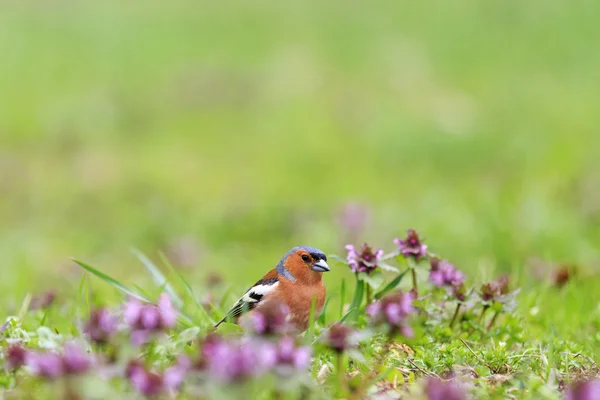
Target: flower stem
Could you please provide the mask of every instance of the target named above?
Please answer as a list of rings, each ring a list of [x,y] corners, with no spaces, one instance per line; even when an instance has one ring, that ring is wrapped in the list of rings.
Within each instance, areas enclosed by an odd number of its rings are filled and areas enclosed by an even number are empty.
[[[489,307],[488,305],[485,305],[482,310],[478,320],[480,323],[483,319],[484,315]]]
[[[338,352],[336,362],[337,374],[337,378],[338,394],[341,395],[345,388],[345,375],[343,365],[343,358],[344,356],[342,352]]]
[[[492,328],[500,312],[498,311],[496,311],[487,327],[487,329],[489,332]]]
[[[449,327],[452,328],[455,321],[459,313],[462,304],[460,301],[457,305],[451,321]]]
[[[412,275],[413,287],[413,289],[416,296],[418,292],[417,281],[416,270],[414,266],[412,266],[411,271]]]
[[[371,304],[371,288],[369,284],[367,282],[366,289],[366,301],[367,305]]]

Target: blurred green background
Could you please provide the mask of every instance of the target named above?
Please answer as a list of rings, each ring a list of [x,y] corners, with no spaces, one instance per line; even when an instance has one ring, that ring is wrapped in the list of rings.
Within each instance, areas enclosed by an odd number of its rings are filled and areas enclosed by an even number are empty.
[[[1,300],[20,302],[24,292],[77,287],[81,273],[69,260],[72,255],[127,281],[143,284],[147,279],[139,262],[128,252],[131,245],[154,257],[163,250],[193,283],[212,271],[221,272],[236,289],[245,289],[295,244],[307,244],[342,255],[344,242],[366,240],[392,251],[392,239],[411,227],[418,228],[433,250],[454,261],[478,280],[500,270],[526,272],[529,258],[576,263],[593,270],[599,262],[600,224],[600,101],[599,2],[586,1],[422,2],[222,2],[79,2],[58,0],[3,3],[0,18],[0,286]],[[332,288],[350,272],[339,269],[325,278]]]

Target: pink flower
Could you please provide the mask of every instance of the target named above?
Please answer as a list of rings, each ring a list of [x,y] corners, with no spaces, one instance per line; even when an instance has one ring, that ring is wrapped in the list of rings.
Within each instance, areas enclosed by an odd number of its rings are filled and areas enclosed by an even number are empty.
[[[311,348],[306,346],[296,346],[294,339],[290,337],[283,337],[277,345],[277,368],[280,373],[289,374],[293,373],[293,369],[302,370],[307,368],[310,361],[311,353]]]
[[[442,380],[435,378],[431,378],[427,380],[425,387],[425,392],[428,400],[462,400],[466,399],[464,392],[455,384],[451,382],[443,382]]]
[[[347,263],[351,268],[352,272],[357,273],[362,272],[371,273],[376,270],[383,254],[382,248],[374,252],[371,246],[365,243],[362,247],[359,254],[354,246],[349,244],[345,246],[347,253]]]
[[[338,323],[331,326],[326,332],[323,338],[323,342],[330,348],[336,352],[341,353],[352,347],[356,346],[356,331],[348,326],[342,323]]]
[[[74,343],[69,343],[65,345],[63,356],[64,371],[68,374],[79,374],[87,372],[91,365],[91,359],[87,352],[80,347]]]
[[[26,364],[30,369],[32,374],[38,376],[45,378],[49,380],[55,379],[61,376],[65,373],[64,368],[63,358],[58,354],[50,352],[46,353],[28,352],[26,359]]]
[[[35,352],[31,351],[27,353],[25,364],[31,369],[32,374],[51,380],[66,375],[74,375],[86,373],[90,369],[92,362],[91,357],[82,349],[74,343],[66,344],[62,355],[52,352]]]
[[[14,370],[19,368],[24,365],[27,357],[27,351],[24,347],[15,344],[8,347],[6,351],[6,365],[9,370]]]
[[[407,232],[407,237],[403,239],[396,238],[394,241],[398,248],[405,258],[413,258],[416,262],[421,258],[426,257],[427,253],[427,245],[423,244],[416,231],[410,228]]]
[[[566,392],[565,395],[566,400],[596,400],[600,399],[600,380],[593,380],[591,381],[579,382],[569,387]]]
[[[429,279],[436,287],[440,287],[444,286],[453,287],[461,286],[464,282],[464,274],[452,264],[446,261],[435,258],[431,258],[430,263],[431,267],[429,275]]]
[[[260,335],[277,335],[289,333],[295,329],[289,320],[290,312],[289,308],[285,303],[274,301],[269,301],[257,307],[254,311],[243,316],[240,321],[244,329],[248,330]]]
[[[410,292],[405,294],[400,291],[386,296],[381,299],[381,300],[371,304],[367,307],[366,312],[371,318],[372,323],[376,325],[386,325],[391,328],[392,332],[396,332],[408,337],[412,337],[412,330],[409,325],[407,319],[414,311],[413,303],[414,299],[414,295]]]
[[[157,305],[149,303],[143,303],[133,297],[128,300],[124,307],[124,316],[125,322],[129,325],[132,330],[131,339],[134,344],[140,344],[146,342],[153,333],[163,331],[172,328],[176,325],[178,315],[177,311],[173,306],[170,297],[164,292],[160,297]]]
[[[89,319],[84,328],[84,331],[93,342],[101,344],[108,342],[115,332],[117,327],[117,317],[112,314],[105,308],[101,308],[92,312]]]

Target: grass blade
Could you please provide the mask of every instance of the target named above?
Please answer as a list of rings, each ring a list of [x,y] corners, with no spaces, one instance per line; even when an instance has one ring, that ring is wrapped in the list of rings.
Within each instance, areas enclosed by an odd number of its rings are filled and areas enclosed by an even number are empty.
[[[126,286],[115,279],[79,260],[73,259],[74,262],[90,273],[101,279],[112,286],[129,295],[139,299],[143,301],[150,302],[150,300],[144,296],[134,291]]]
[[[156,284],[164,288],[164,291],[169,294],[175,306],[180,309],[183,307],[183,301],[175,291],[166,278],[162,272],[154,265],[150,259],[137,249],[133,248],[131,251],[146,268],[152,276]]]
[[[375,299],[379,299],[388,292],[396,288],[401,282],[404,277],[408,272],[411,268],[408,268],[401,273],[389,283],[381,290],[379,292],[375,294]]]
[[[189,284],[180,273],[177,273],[177,274],[185,289],[188,294],[193,300],[198,308],[209,323],[213,326],[217,323],[213,320],[206,311],[202,304],[200,304],[191,287]]]

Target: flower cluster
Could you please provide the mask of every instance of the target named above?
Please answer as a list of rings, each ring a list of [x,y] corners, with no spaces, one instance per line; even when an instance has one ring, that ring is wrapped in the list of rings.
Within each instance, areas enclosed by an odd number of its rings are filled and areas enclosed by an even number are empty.
[[[451,290],[454,297],[461,301],[465,301],[466,291],[464,284],[465,279],[463,272],[459,270],[452,264],[445,260],[441,260],[437,258],[431,258],[430,263],[431,268],[429,274],[429,280],[435,287],[445,287]]]
[[[451,382],[445,382],[440,379],[436,378],[431,378],[426,381],[424,391],[428,400],[462,400],[466,399],[464,392],[455,384]]]
[[[103,307],[92,312],[89,319],[84,327],[84,331],[91,341],[100,344],[107,343],[114,334],[116,332],[118,320],[116,316]]]
[[[413,292],[405,293],[398,291],[398,292],[385,296],[381,300],[369,305],[366,311],[374,325],[387,325],[391,331],[392,334],[399,333],[407,337],[412,337],[413,333],[411,326],[408,324],[407,317],[414,313],[413,301],[415,300]]]
[[[285,375],[291,375],[295,371],[306,369],[310,360],[311,353],[310,348],[296,345],[294,339],[290,337],[282,337],[278,343],[272,343],[262,340],[245,338],[238,340],[226,340],[217,336],[209,336],[202,345],[202,362],[198,364],[210,377],[222,382],[239,382],[273,371]]]
[[[131,339],[134,344],[141,344],[147,341],[152,333],[161,331],[172,328],[176,325],[178,315],[177,311],[173,306],[170,297],[164,292],[160,297],[157,305],[142,302],[135,298],[130,298],[125,305],[123,313],[125,321],[132,330]]]
[[[170,367],[161,374],[151,371],[139,361],[134,361],[130,362],[126,370],[125,375],[129,380],[131,385],[141,394],[149,397],[158,395],[162,393],[179,389],[184,380],[187,373],[191,367],[191,363],[188,358],[183,356],[178,359],[176,364]]]
[[[240,321],[245,330],[261,335],[281,335],[290,333],[295,329],[290,321],[290,311],[288,306],[282,302],[274,301],[268,301],[256,308],[254,311],[243,316]]]
[[[481,286],[480,293],[483,300],[492,302],[500,300],[501,296],[505,295],[509,293],[508,287],[509,281],[507,276],[503,276],[496,280],[488,283]]]
[[[331,326],[326,332],[322,340],[326,346],[338,353],[341,353],[357,345],[356,335],[356,331],[343,323],[338,323]]]
[[[373,251],[372,247],[365,243],[362,247],[359,253],[353,245],[346,245],[345,247],[347,251],[347,262],[353,273],[365,272],[369,274],[376,270],[383,255],[383,250]]]
[[[594,380],[588,381],[578,382],[574,384],[566,390],[565,395],[566,400],[591,400],[600,399],[600,380]]]
[[[397,246],[401,254],[406,258],[411,258],[417,261],[427,256],[427,245],[423,244],[422,241],[416,231],[412,229],[408,229],[406,238],[402,239],[397,238],[393,241]]]
[[[80,347],[74,343],[69,343],[65,345],[63,353],[59,354],[54,352],[44,352],[26,351],[25,364],[30,370],[33,375],[39,376],[48,379],[54,379],[66,375],[73,375],[82,374],[88,371],[92,364],[92,359],[89,354]]]

